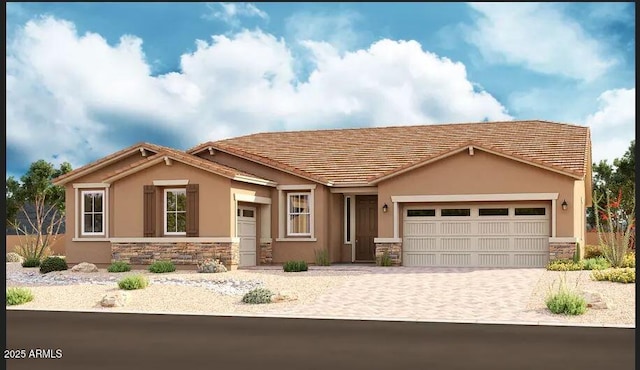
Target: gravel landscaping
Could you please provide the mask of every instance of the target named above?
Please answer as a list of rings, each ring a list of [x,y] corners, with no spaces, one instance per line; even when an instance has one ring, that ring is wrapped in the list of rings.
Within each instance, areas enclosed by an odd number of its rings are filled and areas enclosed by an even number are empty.
[[[590,271],[557,272],[540,269],[456,269],[402,268],[355,265],[339,265],[327,267],[311,266],[307,272],[285,274],[280,267],[257,268],[206,274],[183,270],[162,274],[154,274],[147,271],[132,271],[120,273],[109,273],[104,269],[90,273],[63,271],[40,274],[37,268],[24,269],[17,263],[7,263],[6,287],[29,287],[35,295],[35,300],[10,309],[36,309],[129,312],[162,312],[229,315],[240,314],[360,318],[521,322],[635,326],[635,285],[590,280]],[[585,314],[578,316],[553,315],[545,307],[545,299],[551,285],[562,276],[566,276],[568,287],[600,293],[613,307],[606,309],[588,309]],[[129,298],[125,306],[104,308],[99,303],[104,296],[118,291],[117,282],[128,275],[144,274],[151,283],[147,288],[128,292]],[[272,291],[293,293],[297,299],[273,304],[245,304],[240,301],[245,293],[257,287],[266,288]]]

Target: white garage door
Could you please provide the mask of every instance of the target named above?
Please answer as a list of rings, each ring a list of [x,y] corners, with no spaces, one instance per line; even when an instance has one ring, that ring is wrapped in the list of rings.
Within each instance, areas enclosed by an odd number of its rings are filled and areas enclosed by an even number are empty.
[[[544,267],[548,260],[548,250],[550,221],[549,216],[549,206],[542,204],[530,205],[506,204],[496,205],[413,206],[404,208],[403,239],[403,265],[408,266],[495,267]]]

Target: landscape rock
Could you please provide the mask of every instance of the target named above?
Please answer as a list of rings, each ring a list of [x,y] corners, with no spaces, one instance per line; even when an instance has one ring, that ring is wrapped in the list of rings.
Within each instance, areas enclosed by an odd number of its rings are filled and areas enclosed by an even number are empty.
[[[598,292],[584,291],[582,294],[586,301],[588,308],[597,309],[609,309],[613,308],[613,305],[605,300],[602,296],[602,294]]]
[[[72,267],[71,270],[73,272],[83,272],[85,273],[98,272],[98,269],[95,264],[84,262],[82,262]]]
[[[121,291],[115,291],[117,292],[112,292],[105,295],[102,299],[100,303],[102,307],[121,307],[125,305],[128,299],[128,293]]]
[[[281,291],[271,296],[271,300],[273,303],[289,301],[293,301],[298,299],[297,295],[295,293],[288,291]]]

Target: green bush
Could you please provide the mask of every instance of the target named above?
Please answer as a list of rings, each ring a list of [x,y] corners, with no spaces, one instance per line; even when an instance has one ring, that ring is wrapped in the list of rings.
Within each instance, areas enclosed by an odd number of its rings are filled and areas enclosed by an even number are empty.
[[[580,262],[583,270],[603,270],[611,267],[608,261],[603,257],[593,257],[595,258],[591,258],[585,259]]]
[[[40,265],[40,259],[31,257],[32,258],[27,258],[21,263],[22,267],[28,268],[39,267]]]
[[[112,273],[127,272],[131,270],[131,266],[126,262],[120,261],[116,261],[111,264],[107,269],[107,271]]]
[[[623,283],[635,283],[635,268],[612,268],[614,269],[602,270],[597,270],[592,272],[591,277],[593,280],[602,281],[607,281]]]
[[[16,288],[6,288],[6,304],[7,306],[24,304],[31,301],[34,299],[34,296],[30,289],[24,288],[20,288],[14,287]]]
[[[603,255],[602,251],[600,247],[596,245],[586,245],[585,248],[585,256],[584,256],[586,259],[598,257],[602,257]]]
[[[22,263],[24,260],[24,258],[17,253],[14,252],[10,252],[6,254],[6,262],[18,262]]]
[[[157,261],[150,265],[149,270],[150,272],[155,273],[166,273],[175,271],[176,269],[175,265],[170,261]]]
[[[582,263],[577,263],[571,260],[559,259],[561,260],[554,260],[550,262],[547,266],[547,270],[554,271],[576,271],[582,269]]]
[[[268,289],[262,288],[257,288],[250,291],[243,296],[242,302],[250,304],[262,304],[271,303],[271,297],[275,294]]]
[[[581,296],[578,293],[565,291],[561,291],[548,297],[546,303],[549,310],[555,314],[578,315],[585,313],[587,307],[586,300]]]
[[[63,271],[68,269],[68,267],[65,259],[58,257],[47,257],[41,262],[40,267],[40,273],[48,273],[54,271]]]
[[[284,272],[297,272],[306,271],[308,270],[308,266],[306,262],[304,261],[288,261],[284,263],[283,268]]]
[[[635,252],[630,252],[625,255],[625,256],[621,265],[622,268],[635,268],[636,266],[636,259]]]
[[[394,265],[393,264],[393,262],[388,252],[389,251],[385,251],[380,257],[376,259],[376,263],[378,266],[382,266],[386,267]]]
[[[124,278],[118,282],[119,289],[129,290],[133,290],[146,288],[149,284],[149,280],[145,276],[141,275],[133,275]]]
[[[586,312],[587,304],[585,298],[575,291],[568,288],[566,282],[566,273],[559,280],[558,288],[554,291],[552,286],[548,294],[545,302],[548,309],[555,314],[578,315],[582,314]]]
[[[578,263],[582,260],[580,244],[576,243],[576,249],[573,256],[573,262]]]
[[[315,255],[315,259],[316,265],[321,266],[330,266],[331,264],[329,253],[327,249],[322,249],[320,250],[316,250],[314,251]]]

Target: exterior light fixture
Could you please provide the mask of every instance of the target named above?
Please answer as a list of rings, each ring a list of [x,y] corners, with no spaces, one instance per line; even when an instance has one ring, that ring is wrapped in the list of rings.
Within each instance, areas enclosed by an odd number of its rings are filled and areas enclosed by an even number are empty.
[[[565,201],[567,200],[563,200],[563,201],[561,205],[563,210],[567,210],[568,206],[567,202]]]
[[[388,211],[388,205],[385,203],[382,208],[384,214],[385,213]]]

